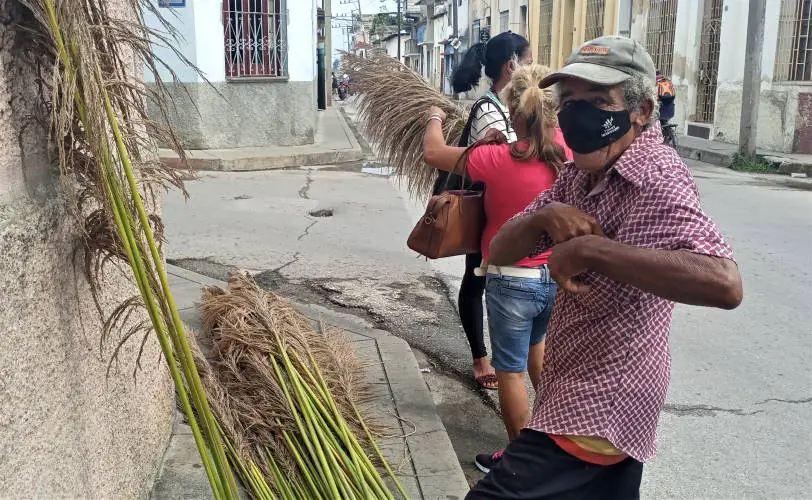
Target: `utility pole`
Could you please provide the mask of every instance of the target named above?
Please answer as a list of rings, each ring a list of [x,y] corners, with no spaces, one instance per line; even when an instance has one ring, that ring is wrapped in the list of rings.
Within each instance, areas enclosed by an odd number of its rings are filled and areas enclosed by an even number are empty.
[[[401,41],[402,21],[401,0],[397,0],[397,27],[398,31],[397,36],[397,41],[398,45],[397,50],[397,57],[399,62],[403,62],[401,56]]]
[[[749,0],[748,21],[744,72],[742,92],[742,104],[740,116],[740,126],[739,153],[751,157],[756,154],[757,134],[757,124],[759,108],[761,81],[761,70],[764,34],[764,21],[766,14],[766,0]]]

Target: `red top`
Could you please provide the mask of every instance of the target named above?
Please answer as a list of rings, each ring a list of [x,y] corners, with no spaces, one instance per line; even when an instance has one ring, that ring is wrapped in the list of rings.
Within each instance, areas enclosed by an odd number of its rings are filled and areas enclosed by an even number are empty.
[[[617,282],[597,273],[586,272],[583,280],[592,287],[582,295],[559,290],[546,339],[544,366],[533,412],[527,427],[544,433],[567,436],[593,436],[605,438],[619,450],[639,461],[646,461],[654,457],[657,422],[664,405],[670,377],[669,333],[674,303],[628,284]],[[674,150],[664,144],[659,124],[655,124],[636,139],[591,191],[587,190],[590,174],[569,164],[561,171],[555,186],[527,207],[526,213],[532,213],[555,201],[571,205],[594,217],[608,238],[633,247],[666,250],[681,250],[733,260],[733,253],[717,227],[701,209],[697,187],[688,169]],[[539,243],[536,252],[546,251],[553,244],[546,235]]]
[[[471,179],[485,184],[484,205],[486,224],[482,237],[481,250],[486,263],[489,259],[489,248],[491,241],[503,224],[520,212],[541,193],[549,189],[556,179],[556,171],[544,162],[536,160],[518,161],[511,156],[510,145],[485,145],[474,148],[470,153],[467,160],[467,172]],[[538,267],[547,263],[550,252],[546,252],[536,256],[524,259],[514,265],[521,267]],[[567,159],[572,159],[571,150],[566,146],[561,131],[556,130],[556,141],[564,148]]]

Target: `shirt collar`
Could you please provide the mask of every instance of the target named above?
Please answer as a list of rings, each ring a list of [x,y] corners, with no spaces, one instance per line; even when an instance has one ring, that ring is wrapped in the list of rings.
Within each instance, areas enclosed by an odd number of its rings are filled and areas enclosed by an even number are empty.
[[[659,120],[646,129],[624,152],[610,169],[618,172],[622,177],[636,186],[640,187],[642,184],[649,166],[646,158],[651,147],[664,143]]]
[[[659,120],[649,127],[639,136],[635,140],[606,172],[605,178],[614,170],[622,177],[633,184],[638,187],[642,185],[648,165],[646,158],[650,147],[663,143],[663,137]],[[567,161],[564,166],[576,168],[574,161]],[[588,172],[582,171],[585,177],[588,177]]]

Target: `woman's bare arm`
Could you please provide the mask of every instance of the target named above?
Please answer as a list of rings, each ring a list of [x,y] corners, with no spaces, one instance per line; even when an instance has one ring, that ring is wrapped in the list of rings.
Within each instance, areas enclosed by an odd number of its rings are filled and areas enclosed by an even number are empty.
[[[460,161],[467,148],[449,146],[445,143],[445,139],[442,128],[442,122],[435,119],[428,121],[424,138],[424,158],[427,164],[434,168],[448,172],[462,173],[463,167]]]

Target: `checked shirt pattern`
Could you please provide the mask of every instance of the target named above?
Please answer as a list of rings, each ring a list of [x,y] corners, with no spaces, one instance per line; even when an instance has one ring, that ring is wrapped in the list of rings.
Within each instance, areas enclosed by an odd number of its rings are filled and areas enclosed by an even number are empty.
[[[656,448],[656,426],[665,401],[670,377],[670,357],[668,340],[674,303],[619,282],[588,272],[582,279],[592,286],[588,292],[576,295],[560,290],[548,330],[544,368],[529,428],[552,434],[604,437],[632,458],[643,461],[653,458]],[[689,170],[672,148],[664,146],[660,125],[656,124],[642,133],[592,190],[588,192],[589,174],[568,163],[551,189],[541,194],[519,217],[534,212],[555,201],[573,206],[596,218],[607,237],[629,246],[666,250],[684,250],[733,260],[733,253],[716,226],[702,211],[697,188]],[[551,248],[553,243],[545,235],[536,247],[536,254]]]

